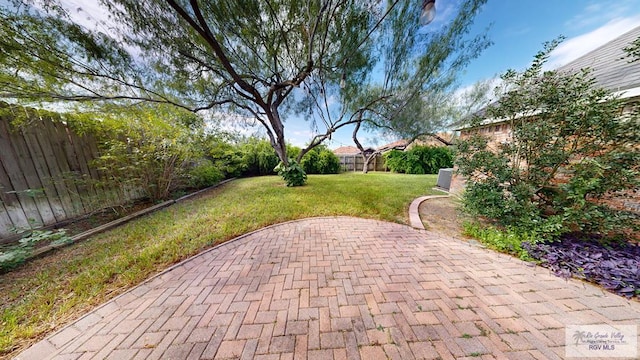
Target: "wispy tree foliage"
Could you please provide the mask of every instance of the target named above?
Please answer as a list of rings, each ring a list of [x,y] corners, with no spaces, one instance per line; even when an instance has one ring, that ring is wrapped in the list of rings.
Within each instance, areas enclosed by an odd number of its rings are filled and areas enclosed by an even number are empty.
[[[307,118],[316,134],[298,156],[298,161],[308,151],[330,137],[339,128],[353,124],[388,128],[404,134],[433,131],[441,95],[453,86],[457,74],[490,43],[484,35],[470,37],[468,30],[475,14],[486,0],[459,0],[455,6],[457,13],[446,26],[423,29],[418,22],[422,1],[396,0],[236,0],[214,1],[182,0],[99,0],[110,17],[91,26],[78,23],[73,13],[84,9],[66,9],[59,0],[7,0],[0,10],[0,97],[14,101],[48,103],[63,101],[127,104],[140,101],[171,104],[195,112],[210,110],[240,114],[261,124],[278,156],[286,166],[289,161],[285,139],[285,117],[297,114]]]

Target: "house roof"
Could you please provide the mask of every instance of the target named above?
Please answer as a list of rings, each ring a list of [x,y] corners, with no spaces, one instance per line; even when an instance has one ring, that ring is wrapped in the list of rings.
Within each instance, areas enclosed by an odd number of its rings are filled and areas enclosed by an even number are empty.
[[[356,147],[352,146],[342,146],[333,150],[333,153],[337,155],[352,155],[359,154],[360,150]]]
[[[594,78],[596,86],[612,91],[614,95],[618,95],[623,99],[627,98],[640,97],[640,60],[632,62],[623,49],[629,46],[633,42],[640,37],[640,26],[637,27],[578,58],[556,69],[558,72],[575,72],[587,67],[591,69],[590,75]],[[493,124],[502,122],[504,120],[498,119],[488,119],[483,125]],[[462,130],[468,128],[461,122],[456,130]],[[486,107],[478,111],[478,115],[483,115],[486,110]]]
[[[433,135],[423,135],[414,140],[413,144],[420,145],[429,145],[436,144],[440,145],[444,144],[440,139],[449,142],[453,141],[454,135],[453,133],[445,132],[440,132]],[[378,150],[382,152],[393,149],[404,150],[410,145],[409,141],[405,139],[403,139],[387,144],[378,147]]]
[[[398,149],[402,150],[406,148],[408,145],[408,141],[403,139],[387,144],[383,145],[378,148],[379,151],[384,151],[394,149]]]
[[[435,134],[427,136],[428,137],[420,139],[422,138],[417,139],[418,143],[434,143],[438,145],[448,145],[447,142],[449,143],[453,142],[455,137],[454,133],[450,132],[439,132]]]
[[[573,72],[588,67],[592,70],[591,74],[595,79],[597,86],[602,87],[614,92],[632,89],[640,87],[640,61],[631,62],[623,48],[628,47],[632,42],[640,37],[640,25],[630,31],[586,54],[557,69],[559,71]],[[629,94],[623,94],[622,97],[630,97]]]

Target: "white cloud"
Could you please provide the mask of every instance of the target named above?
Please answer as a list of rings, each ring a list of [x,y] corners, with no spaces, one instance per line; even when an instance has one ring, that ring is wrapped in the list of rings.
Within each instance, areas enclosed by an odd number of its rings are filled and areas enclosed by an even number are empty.
[[[579,13],[574,16],[565,23],[565,27],[569,29],[577,30],[612,21],[613,20],[625,17],[627,14],[636,12],[637,2],[630,0],[619,0],[615,2],[609,2],[599,1],[590,3]]]
[[[550,58],[545,67],[547,69],[553,69],[563,65],[593,50],[640,25],[640,14],[632,17],[614,19],[602,26],[594,30],[579,36],[574,37],[566,40],[562,43],[550,54]]]
[[[295,146],[301,147],[305,147],[310,141],[315,134],[310,130],[295,130],[287,132],[287,142],[288,142]]]

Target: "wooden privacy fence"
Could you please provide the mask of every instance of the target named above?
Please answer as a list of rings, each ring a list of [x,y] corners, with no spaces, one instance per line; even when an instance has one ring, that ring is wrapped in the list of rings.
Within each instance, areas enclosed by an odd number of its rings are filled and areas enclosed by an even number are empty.
[[[341,166],[342,171],[362,171],[364,166],[364,161],[361,155],[359,154],[352,155],[352,154],[347,155],[343,154],[338,155],[340,160]],[[388,171],[383,156],[378,154],[372,159],[371,159],[368,165],[368,171]]]
[[[54,115],[41,116],[33,110],[0,103],[0,239],[14,236],[17,230],[37,228],[54,224],[81,216],[109,206],[118,205],[137,197],[137,193],[113,187],[107,185],[105,176],[92,166],[92,161],[98,157],[98,148],[96,138],[90,134],[79,134],[70,129],[68,125]],[[22,120],[20,126],[13,126],[12,122],[18,114]]]

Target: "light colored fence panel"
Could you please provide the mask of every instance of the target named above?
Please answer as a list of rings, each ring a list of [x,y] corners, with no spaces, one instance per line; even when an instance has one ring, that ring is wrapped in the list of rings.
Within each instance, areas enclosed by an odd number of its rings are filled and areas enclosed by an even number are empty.
[[[29,131],[20,133],[25,141],[31,157],[30,161],[36,170],[36,175],[43,187],[33,188],[41,190],[48,201],[52,210],[56,222],[61,221],[67,218],[67,215],[63,207],[59,198],[58,193],[53,183],[51,174],[45,159],[45,155],[34,131]]]
[[[58,195],[59,202],[64,210],[65,218],[71,218],[76,214],[71,196],[68,190],[65,186],[62,180],[63,173],[58,164],[58,163],[52,142],[52,134],[49,133],[49,128],[45,124],[50,121],[43,121],[39,122],[33,122],[33,125],[30,125],[27,131],[31,132],[33,131],[42,150],[44,157],[44,166],[49,169],[50,178],[42,180],[47,181],[51,181]]]
[[[34,226],[39,226],[56,222],[56,218],[49,202],[44,192],[44,188],[34,164],[32,160],[32,156],[24,136],[20,134],[15,135],[9,134],[12,146],[17,156],[17,162],[26,180],[26,188],[33,189],[29,194],[33,199],[37,207],[41,220],[38,224],[34,224]]]
[[[364,160],[361,155],[338,155],[340,162],[342,171],[346,172],[355,171],[362,171],[364,166]],[[368,167],[368,171],[388,171],[387,167],[386,169],[384,158],[379,154],[369,161]]]

